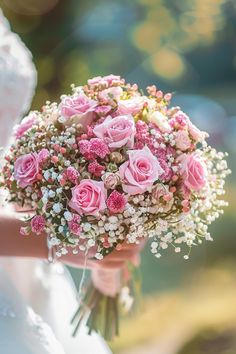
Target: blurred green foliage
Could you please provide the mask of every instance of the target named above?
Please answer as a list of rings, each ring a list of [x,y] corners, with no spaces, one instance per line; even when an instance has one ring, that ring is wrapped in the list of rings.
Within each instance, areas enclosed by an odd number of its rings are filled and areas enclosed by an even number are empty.
[[[38,71],[39,83],[33,106],[37,108],[41,106],[46,99],[56,100],[60,94],[69,90],[69,86],[72,82],[77,84],[84,83],[88,78],[99,74],[118,73],[144,86],[149,83],[156,83],[164,89],[174,91],[199,92],[206,87],[221,86],[226,83],[232,83],[236,68],[236,55],[234,42],[236,33],[236,4],[234,0],[181,0],[177,1],[167,0],[94,0],[90,1],[78,0],[24,0],[0,0],[0,5],[12,24],[13,29],[21,36],[33,53]]]

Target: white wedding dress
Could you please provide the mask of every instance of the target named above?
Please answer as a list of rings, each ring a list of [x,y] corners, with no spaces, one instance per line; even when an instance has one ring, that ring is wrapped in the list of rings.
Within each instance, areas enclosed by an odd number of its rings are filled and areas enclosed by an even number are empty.
[[[61,264],[49,264],[39,260],[1,257],[0,262],[0,354],[107,354],[111,353],[103,340],[95,333],[91,336],[87,335],[87,330],[85,326],[80,330],[76,338],[71,338],[72,329],[70,325],[70,320],[77,306],[76,291],[69,273]],[[17,36],[11,32],[8,23],[0,11],[0,136],[0,146],[6,146],[12,133],[13,126],[30,104],[36,83],[36,73],[30,53]]]

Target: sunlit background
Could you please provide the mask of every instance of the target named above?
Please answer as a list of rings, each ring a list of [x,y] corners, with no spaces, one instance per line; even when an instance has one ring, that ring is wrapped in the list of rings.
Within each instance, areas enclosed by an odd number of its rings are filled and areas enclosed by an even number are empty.
[[[110,73],[119,74],[132,82],[136,82],[143,88],[149,84],[155,84],[164,91],[174,92],[174,104],[181,105],[199,127],[210,132],[210,143],[218,148],[229,152],[229,163],[233,173],[228,179],[226,199],[231,203],[224,216],[210,228],[215,241],[196,248],[193,252],[189,261],[183,260],[180,255],[170,252],[159,260],[153,257],[147,248],[142,257],[143,288],[144,296],[140,312],[123,320],[120,339],[115,340],[111,345],[115,354],[236,354],[236,170],[236,0],[230,0],[67,0],[0,0],[0,6],[11,22],[13,30],[19,34],[33,53],[38,72],[38,87],[33,103],[33,108],[39,108],[47,99],[56,100],[63,93],[69,92],[71,83],[82,84],[90,77]],[[78,282],[80,274],[73,272]]]

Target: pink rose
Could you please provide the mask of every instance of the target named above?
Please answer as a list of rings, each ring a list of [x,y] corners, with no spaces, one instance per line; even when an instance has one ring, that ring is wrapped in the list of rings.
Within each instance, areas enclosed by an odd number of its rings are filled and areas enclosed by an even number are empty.
[[[127,100],[120,100],[118,103],[118,109],[117,111],[119,115],[126,115],[130,114],[135,115],[139,112],[140,112],[144,105],[145,101],[145,100],[143,97],[137,96],[138,97],[134,97]]]
[[[175,137],[176,147],[182,151],[184,151],[190,148],[191,146],[191,141],[189,137],[188,132],[185,130],[180,130],[175,133]]]
[[[114,85],[124,84],[125,80],[120,78],[122,77],[111,74],[103,77],[99,76],[98,76],[88,80],[88,85],[92,87],[99,86],[99,85],[107,87]]]
[[[37,179],[39,171],[39,161],[37,153],[32,153],[21,156],[17,159],[14,165],[14,178],[18,183],[18,184],[21,188],[25,188],[25,187],[34,183]]]
[[[161,184],[159,183],[155,185],[152,190],[152,197],[156,200],[154,201],[159,201],[159,199],[164,197],[166,195],[170,195],[169,188],[167,185]]]
[[[117,75],[110,74],[110,75],[105,76],[104,75],[103,80],[107,82],[109,86],[112,85],[116,84],[120,84],[124,82],[124,79],[121,79],[121,77]]]
[[[100,212],[106,209],[106,202],[107,193],[104,187],[104,184],[105,183],[87,179],[85,179],[80,182],[80,184],[76,186],[72,189],[72,198],[70,202],[69,201],[69,206],[80,214],[91,215],[96,215]]]
[[[207,169],[205,163],[201,158],[200,156],[195,153],[193,153],[189,155],[184,155],[181,161],[181,173],[185,186],[191,190],[199,191],[199,190],[205,186],[207,179]]]
[[[60,105],[61,113],[62,116],[66,118],[70,118],[71,117],[76,116],[76,122],[80,123],[83,125],[89,125],[92,121],[93,120],[95,107],[97,106],[97,101],[93,100],[88,97],[83,93],[79,93],[79,94],[72,96],[73,97],[68,96],[63,99]]]
[[[207,138],[207,134],[204,132],[200,130],[189,120],[188,123],[188,127],[189,133],[193,139],[197,142],[200,142],[205,139],[206,136]]]
[[[104,122],[96,126],[93,131],[95,135],[99,138],[103,139],[109,148],[113,149],[120,148],[126,146],[129,148],[133,148],[134,144],[134,138],[136,131],[135,125],[133,117],[131,115],[127,116],[118,116],[114,118],[108,116],[104,121]]]
[[[128,152],[129,156],[129,160],[122,164],[119,169],[120,175],[123,180],[122,186],[124,191],[131,195],[141,194],[148,190],[159,177],[163,172],[163,171],[157,159],[151,152],[146,145],[142,150],[132,150]]]
[[[114,100],[119,100],[123,92],[122,88],[118,86],[119,87],[111,87],[100,92],[99,95],[99,99],[103,100],[101,101],[109,102]]]
[[[43,216],[39,215],[35,215],[31,221],[31,228],[34,233],[39,234],[45,229],[46,222]]]
[[[107,172],[103,174],[102,179],[104,183],[105,187],[105,188],[110,189],[115,189],[115,188],[120,182],[120,177],[118,173],[115,173]]]
[[[33,125],[37,123],[37,118],[36,114],[32,113],[29,114],[29,115],[24,118],[23,119],[20,124],[16,127],[15,133],[15,137],[18,139],[22,137]]]
[[[44,162],[49,158],[50,154],[48,149],[44,148],[38,153],[38,159],[39,163],[43,163]]]

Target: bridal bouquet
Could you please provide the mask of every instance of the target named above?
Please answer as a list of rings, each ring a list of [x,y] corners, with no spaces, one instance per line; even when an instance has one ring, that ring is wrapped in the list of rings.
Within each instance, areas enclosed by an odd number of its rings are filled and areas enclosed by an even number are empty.
[[[136,244],[142,239],[150,239],[151,251],[157,258],[170,246],[177,252],[183,252],[183,258],[188,259],[192,248],[204,240],[212,240],[207,227],[220,215],[226,202],[220,199],[224,192],[225,177],[229,172],[224,154],[206,144],[207,133],[200,131],[180,108],[170,106],[171,94],[164,94],[154,86],[147,87],[146,95],[135,85],[129,84],[118,76],[110,75],[103,77],[96,77],[88,81],[85,86],[72,87],[72,94],[62,96],[59,104],[47,102],[40,112],[32,111],[15,130],[16,139],[5,157],[6,162],[2,170],[2,184],[9,192],[9,201],[34,210],[34,215],[30,217],[20,231],[24,235],[35,233],[47,233],[50,245],[56,247],[56,255],[60,257],[71,250],[75,254],[81,251],[87,254],[91,248],[96,248],[95,259],[100,260],[115,249],[121,251],[123,243]],[[105,270],[98,274],[109,287],[115,276],[119,285],[111,294],[105,294],[96,287],[96,281],[86,292],[74,317],[77,329],[82,319],[86,318],[90,330],[104,331],[105,337],[110,338],[118,332],[118,304],[125,300],[131,303],[128,289],[123,287],[126,278],[121,271],[112,273],[107,276]]]

